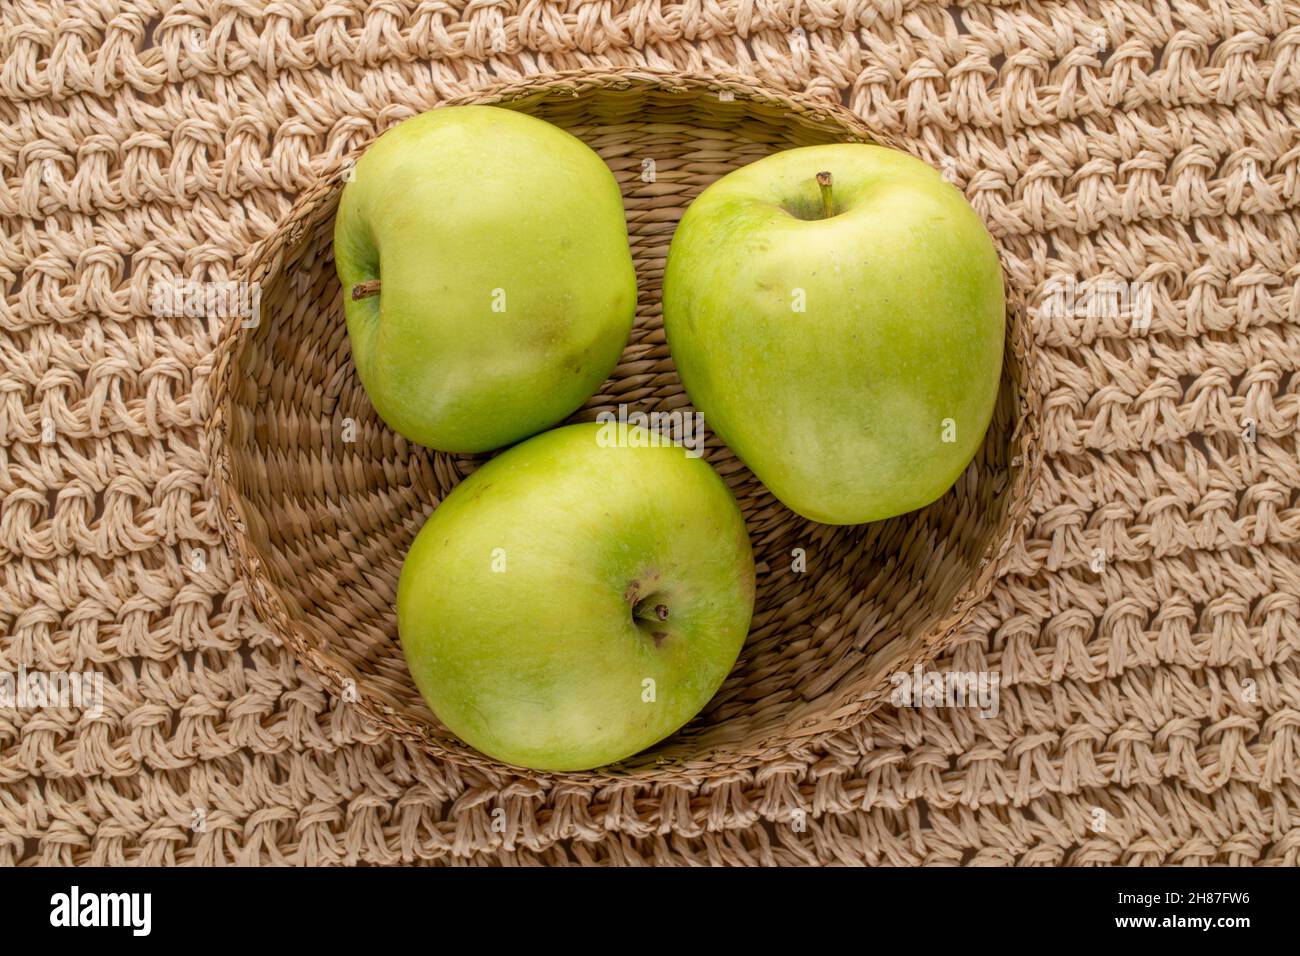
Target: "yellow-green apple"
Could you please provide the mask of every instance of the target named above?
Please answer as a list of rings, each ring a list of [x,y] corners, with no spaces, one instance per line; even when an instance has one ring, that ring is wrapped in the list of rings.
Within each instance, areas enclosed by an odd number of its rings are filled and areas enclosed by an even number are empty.
[[[730,671],[747,634],[754,601],[754,564],[743,518],[728,488],[707,462],[634,426],[622,432],[592,422],[555,429],[518,444],[482,466],[440,502],[414,540],[401,571],[397,594],[399,636],[414,681],[435,714],[451,731],[484,753],[510,764],[551,772],[588,769],[628,757],[675,732],[707,703]]]
[[[931,503],[953,484],[978,450],[991,418],[999,385],[1006,309],[999,259],[987,230],[959,191],[927,164],[896,150],[861,143],[789,149],[734,171],[706,188],[687,209],[672,240],[664,278],[663,313],[670,352],[690,398],[712,428],[784,504],[806,518],[832,524],[854,524],[890,517]]]
[[[561,421],[592,395],[617,362],[632,323],[637,291],[620,190],[609,168],[587,145],[558,127],[522,113],[483,105],[437,108],[404,121],[380,136],[361,156],[343,190],[335,222],[334,255],[343,290],[348,331],[358,376],[378,413],[395,430],[417,443],[449,452],[480,452],[507,445]]]

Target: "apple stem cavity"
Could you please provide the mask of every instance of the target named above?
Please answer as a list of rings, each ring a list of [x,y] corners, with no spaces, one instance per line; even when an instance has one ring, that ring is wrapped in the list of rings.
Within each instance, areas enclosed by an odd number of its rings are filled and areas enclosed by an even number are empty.
[[[381,290],[381,280],[377,279],[373,279],[355,284],[351,290],[351,297],[353,301],[358,301],[379,294]]]
[[[633,617],[639,621],[654,624],[668,619],[669,610],[667,606],[663,604],[650,605],[649,598],[634,604],[631,609]]]
[[[634,623],[641,628],[650,627],[652,635],[655,639],[656,647],[667,634],[654,628],[669,618],[669,608],[666,603],[655,602],[656,595],[640,596],[640,581],[633,581],[626,591],[624,597],[630,605]]]
[[[829,219],[835,216],[832,194],[832,174],[828,171],[823,171],[816,174],[816,180],[821,194],[823,217]]]

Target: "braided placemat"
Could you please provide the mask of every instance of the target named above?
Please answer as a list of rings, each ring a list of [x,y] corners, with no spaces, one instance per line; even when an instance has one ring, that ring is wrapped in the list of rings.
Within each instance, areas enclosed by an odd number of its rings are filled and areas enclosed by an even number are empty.
[[[1300,5],[1295,2],[980,4],[893,2],[396,3],[194,4],[22,0],[0,6],[0,669],[102,673],[104,712],[0,707],[0,863],[594,862],[1295,863],[1300,860],[1300,456],[1295,435],[1300,414]],[[884,133],[945,168],[999,238],[1011,282],[1034,295],[1045,462],[1027,533],[964,640],[933,667],[1001,676],[996,716],[968,708],[883,708],[853,728],[771,762],[697,785],[551,783],[439,762],[365,724],[348,702],[325,692],[257,622],[216,532],[203,437],[219,318],[153,318],[149,292],[160,281],[223,281],[307,185],[401,109],[537,72],[625,65],[749,74],[766,84],[843,102]]]

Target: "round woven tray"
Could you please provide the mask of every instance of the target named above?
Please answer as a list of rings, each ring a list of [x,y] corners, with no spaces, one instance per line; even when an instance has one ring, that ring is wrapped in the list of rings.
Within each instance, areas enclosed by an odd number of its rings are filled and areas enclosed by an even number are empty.
[[[364,145],[302,196],[277,231],[248,253],[241,277],[261,290],[259,322],[229,321],[215,358],[215,403],[206,428],[222,533],[261,618],[326,685],[389,730],[450,761],[503,768],[452,736],[426,708],[407,672],[395,629],[395,587],[406,548],[436,502],[485,459],[434,452],[407,442],[378,420],[353,369],[331,249],[332,223],[344,175]],[[870,525],[836,528],[805,521],[778,503],[724,445],[710,435],[706,456],[732,489],[746,518],[759,572],[752,629],[733,672],[709,706],[683,730],[651,750],[614,766],[564,777],[596,783],[611,776],[701,781],[769,760],[861,720],[889,696],[891,674],[931,659],[946,647],[989,588],[1025,512],[1039,465],[1039,391],[1033,384],[1032,345],[1017,292],[1010,288],[1002,393],[981,451],[951,491],[926,509]],[[666,346],[660,316],[660,287],[667,248],[679,217],[702,188],[731,170],[784,148],[849,140],[889,143],[840,106],[756,86],[740,78],[636,71],[564,73],[498,86],[447,102],[495,104],[540,116],[582,138],[610,165],[623,191],[639,287],[637,320],[618,368],[572,420],[592,420],[601,409],[673,410],[688,404]]]

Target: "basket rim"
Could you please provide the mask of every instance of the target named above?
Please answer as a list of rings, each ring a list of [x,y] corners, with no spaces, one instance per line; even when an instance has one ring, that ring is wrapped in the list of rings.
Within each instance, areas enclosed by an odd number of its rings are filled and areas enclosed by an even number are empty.
[[[211,355],[209,414],[202,425],[208,451],[208,493],[216,504],[216,525],[239,579],[244,583],[255,615],[326,688],[344,699],[351,689],[356,706],[387,731],[416,743],[437,759],[528,780],[607,787],[620,781],[646,785],[699,783],[751,772],[766,764],[814,759],[798,753],[865,720],[886,701],[882,691],[846,691],[833,700],[819,720],[790,727],[757,743],[732,749],[715,748],[706,759],[660,759],[654,767],[626,768],[618,763],[580,772],[537,771],[501,762],[464,745],[465,752],[452,750],[380,698],[356,694],[357,677],[343,660],[324,660],[308,628],[291,616],[248,534],[241,498],[232,481],[226,426],[232,412],[234,360],[246,329],[240,316],[226,317]],[[542,97],[605,90],[657,89],[669,93],[715,93],[845,128],[858,140],[906,150],[898,141],[871,128],[858,114],[837,102],[769,86],[754,77],[727,71],[704,73],[638,67],[555,71],[491,84],[454,97],[430,102],[425,109],[462,105],[505,105]],[[978,562],[978,569],[922,637],[921,652],[908,658],[907,666],[928,668],[957,633],[969,625],[978,605],[987,597],[1026,525],[1042,466],[1040,373],[1034,360],[1036,350],[1022,297],[1009,281],[1003,264],[1008,314],[1007,340],[1022,375],[1012,437],[1012,476],[1007,513]],[[273,230],[250,247],[234,269],[235,280],[252,283],[271,275],[304,236],[311,214],[341,188],[341,171],[380,135],[381,131],[329,164],[297,198]]]

